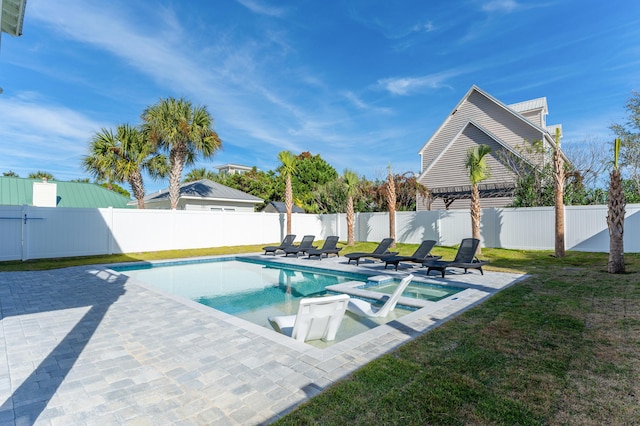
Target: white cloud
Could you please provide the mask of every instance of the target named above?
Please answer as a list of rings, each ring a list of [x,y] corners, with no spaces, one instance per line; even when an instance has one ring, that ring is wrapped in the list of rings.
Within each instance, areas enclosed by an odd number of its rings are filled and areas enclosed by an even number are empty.
[[[407,77],[389,78],[378,80],[378,87],[379,87],[395,95],[408,95],[430,89],[437,89],[445,87],[450,87],[445,83],[448,79],[464,73],[460,71],[450,71],[418,77]]]
[[[344,93],[344,97],[352,104],[358,109],[362,110],[375,112],[379,113],[388,114],[393,111],[389,108],[377,107],[366,103],[363,101],[356,95],[352,92],[349,91]]]
[[[504,12],[508,13],[513,11],[519,7],[519,4],[514,0],[492,0],[482,5],[482,10],[488,12]]]
[[[433,22],[429,21],[428,22],[416,25],[412,28],[413,33],[414,32],[426,32],[428,33],[434,31],[436,28]]]
[[[284,8],[273,7],[265,4],[257,0],[236,0],[243,6],[255,13],[269,16],[278,17],[283,16],[286,11]]]
[[[94,120],[87,116],[67,108],[45,102],[34,93],[26,93],[10,98],[4,98],[0,106],[0,117],[2,117],[0,128],[0,138],[3,142],[0,146],[0,169],[12,169],[22,175],[39,170],[45,170],[53,173],[56,178],[74,178],[80,176],[80,157],[85,154],[88,141],[93,133],[109,125]],[[61,167],[75,169],[75,173],[64,175],[55,172]]]

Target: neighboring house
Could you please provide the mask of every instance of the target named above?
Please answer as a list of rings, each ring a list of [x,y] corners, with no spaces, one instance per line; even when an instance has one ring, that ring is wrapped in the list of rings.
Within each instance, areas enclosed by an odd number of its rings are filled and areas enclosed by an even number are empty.
[[[471,186],[468,173],[465,167],[465,158],[470,148],[482,144],[488,145],[491,149],[491,153],[485,157],[489,167],[490,177],[479,184],[482,207],[503,207],[511,204],[516,183],[516,177],[512,169],[505,160],[509,155],[520,158],[532,167],[541,166],[552,160],[552,156],[555,148],[555,128],[562,130],[560,125],[546,126],[546,117],[548,113],[546,98],[540,98],[510,105],[506,105],[475,86],[471,88],[420,150],[422,171],[418,181],[427,187],[432,195],[428,198],[418,197],[417,210],[445,209],[466,209],[470,207],[470,196]],[[542,154],[526,154],[524,147],[538,141],[542,143]]]
[[[253,212],[256,205],[262,203],[262,199],[246,193],[242,191],[225,186],[207,179],[204,179],[196,181],[184,183],[180,186],[177,210],[235,211],[240,212]],[[145,208],[150,209],[170,209],[169,189],[165,189],[160,191],[146,196],[144,199]],[[137,204],[133,200],[130,204]]]
[[[267,205],[261,212],[274,213],[286,213],[286,206],[284,202],[278,202],[271,201]],[[292,213],[306,213],[303,209],[299,207],[294,204],[292,207]]]
[[[0,181],[0,205],[27,205],[45,207],[101,208],[128,208],[129,198],[98,185],[92,183],[52,181],[1,176]]]
[[[227,174],[231,175],[236,174],[243,174],[252,170],[254,168],[246,166],[234,164],[224,164],[224,165],[213,167],[217,169],[219,174]]]

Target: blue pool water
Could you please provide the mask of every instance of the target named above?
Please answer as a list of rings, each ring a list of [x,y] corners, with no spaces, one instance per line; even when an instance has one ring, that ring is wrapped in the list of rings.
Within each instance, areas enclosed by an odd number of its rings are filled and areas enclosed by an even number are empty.
[[[319,268],[298,267],[248,259],[231,257],[210,259],[118,266],[111,268],[136,280],[170,293],[186,298],[265,327],[271,329],[268,317],[276,315],[291,315],[297,312],[298,300],[304,297],[315,297],[325,295],[327,286],[351,281],[362,281],[364,286],[368,277],[365,275],[323,270]],[[337,338],[336,342],[407,314],[414,309],[398,306],[394,312],[382,320],[362,320],[346,315]],[[392,281],[381,286],[381,291],[391,291],[398,282]]]

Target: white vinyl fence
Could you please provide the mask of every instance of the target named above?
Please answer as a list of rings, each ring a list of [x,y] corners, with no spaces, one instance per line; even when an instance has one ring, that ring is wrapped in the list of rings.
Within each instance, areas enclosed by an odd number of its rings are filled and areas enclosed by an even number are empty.
[[[153,251],[272,243],[282,240],[286,227],[285,214],[269,213],[212,212],[164,210],[50,208],[24,206],[0,206],[0,261]],[[499,209],[483,209],[481,227],[483,246],[516,249],[554,249],[554,210],[552,206],[543,208]],[[454,245],[471,234],[469,210],[423,212],[398,212],[396,216],[396,238],[398,242],[418,243],[426,239],[436,240],[439,245]],[[606,222],[607,206],[565,207],[565,240],[567,250],[605,252],[609,251],[609,237]],[[298,235],[298,241],[303,235],[310,234],[321,240],[330,235],[338,235],[342,241],[347,239],[346,214],[319,215],[293,214],[292,232]],[[389,235],[388,213],[356,213],[355,240],[378,242]],[[640,205],[628,205],[626,209],[625,232],[625,252],[640,252]]]

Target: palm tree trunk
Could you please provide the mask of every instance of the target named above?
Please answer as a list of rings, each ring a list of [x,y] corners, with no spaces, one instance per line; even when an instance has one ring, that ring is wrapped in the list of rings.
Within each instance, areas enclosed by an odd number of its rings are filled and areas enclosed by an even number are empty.
[[[470,209],[472,228],[472,237],[476,239],[480,240],[480,228],[481,210],[479,189],[477,184],[473,184],[471,191],[471,204]],[[476,254],[481,254],[481,248],[479,244]]]
[[[609,229],[610,237],[610,248],[608,264],[608,272],[616,274],[625,272],[623,236],[624,232],[625,201],[622,186],[620,169],[611,171],[610,178],[607,224]]]
[[[293,201],[292,188],[291,177],[287,175],[286,182],[285,198],[287,229],[287,234],[291,234],[291,230],[292,226],[291,222],[292,220],[292,209]]]
[[[393,239],[391,247],[395,247],[396,243],[395,240],[396,236],[395,234],[396,228],[395,224],[396,216],[396,206],[397,198],[396,193],[395,182],[393,176],[391,172],[391,168],[389,166],[389,171],[387,185],[387,198],[389,217],[389,237]]]
[[[355,244],[354,235],[354,208],[353,197],[349,196],[347,200],[346,215],[346,219],[348,231],[348,236],[347,245],[351,246]]]
[[[564,204],[563,200],[565,176],[563,160],[561,155],[560,146],[560,138],[559,129],[556,129],[556,144],[554,156],[554,178],[555,200],[555,257],[565,257],[565,237],[564,214]]]
[[[177,209],[178,205],[182,171],[186,155],[184,151],[180,149],[173,149],[170,153],[170,172],[169,187],[170,209]]]
[[[145,209],[144,201],[145,193],[143,179],[141,173],[138,171],[132,173],[129,180],[134,197],[137,201],[137,205],[138,209]]]

